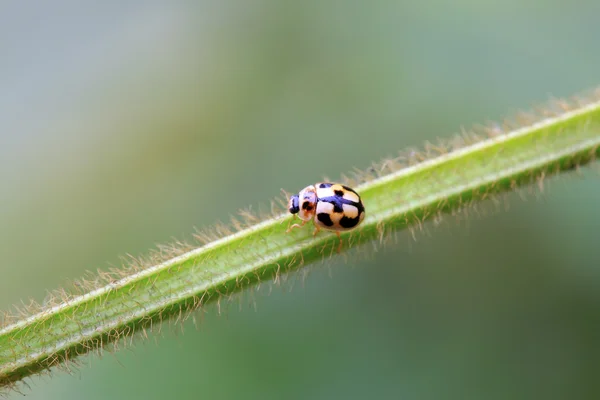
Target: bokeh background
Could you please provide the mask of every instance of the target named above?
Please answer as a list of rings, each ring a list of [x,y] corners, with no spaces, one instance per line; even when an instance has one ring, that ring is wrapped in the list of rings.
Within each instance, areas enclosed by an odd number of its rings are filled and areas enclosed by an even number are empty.
[[[283,189],[294,191],[325,176],[334,178],[427,140],[449,136],[464,126],[496,119],[554,96],[566,96],[600,84],[600,2],[535,0],[394,2],[252,1],[109,1],[87,4],[80,2],[2,2],[0,15],[0,310],[30,298],[42,301],[47,291],[90,270],[117,264],[119,255],[141,253],[172,238],[188,238],[194,227],[207,226],[244,207],[267,202]],[[413,240],[408,233],[399,234],[398,243],[363,260],[314,269],[290,284],[246,296],[219,315],[210,307],[197,331],[190,322],[181,333],[168,332],[131,350],[84,359],[80,372],[33,379],[24,391],[32,399],[288,398],[293,399],[370,398],[522,398],[598,398],[600,394],[600,250],[598,246],[600,178],[597,168],[546,183],[546,194],[525,200],[510,195],[510,211],[448,221]]]

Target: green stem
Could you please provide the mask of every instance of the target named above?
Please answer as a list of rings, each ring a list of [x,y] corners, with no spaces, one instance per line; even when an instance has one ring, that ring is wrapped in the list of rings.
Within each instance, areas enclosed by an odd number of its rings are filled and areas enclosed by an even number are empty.
[[[20,380],[55,366],[68,367],[69,362],[79,355],[102,348],[107,344],[139,334],[168,319],[182,320],[200,306],[264,280],[279,279],[280,275],[334,254],[338,244],[336,235],[323,232],[314,237],[309,227],[285,234],[292,217],[281,213],[255,225],[153,266],[120,272],[119,278],[78,296],[65,296],[51,305],[28,314],[0,329],[0,387],[9,387]],[[384,238],[387,233],[420,224],[441,214],[458,210],[475,201],[482,201],[498,193],[511,191],[523,186],[541,182],[547,177],[585,164],[595,159],[600,153],[600,100],[593,99],[553,110],[552,115],[533,121],[520,122],[520,128],[501,133],[489,128],[484,139],[473,139],[454,150],[436,149],[437,155],[420,162],[396,169],[385,176],[371,178],[366,172],[361,178],[364,183],[357,187],[365,205],[367,216],[359,229],[343,234],[343,251],[363,243]]]

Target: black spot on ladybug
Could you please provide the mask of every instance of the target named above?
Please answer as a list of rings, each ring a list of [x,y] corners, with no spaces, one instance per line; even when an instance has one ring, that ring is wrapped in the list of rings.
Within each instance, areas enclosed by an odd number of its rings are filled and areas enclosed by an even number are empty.
[[[361,200],[357,203],[351,203],[354,205],[358,208],[359,214],[359,215],[363,213],[365,211],[364,206]]]
[[[328,203],[333,205],[333,212],[338,213],[342,213],[343,211],[343,204],[347,203],[347,200],[343,199],[343,197],[331,196],[332,197],[328,197],[321,199],[320,200],[320,201],[324,201]]]
[[[341,226],[345,228],[351,228],[357,225],[359,221],[359,217],[354,218],[350,218],[346,216],[345,216],[341,218],[339,222],[340,226]]]
[[[308,211],[312,210],[312,208],[313,208],[311,203],[307,201],[305,202],[303,202],[302,207],[303,210],[307,210]]]
[[[344,193],[344,191],[340,190],[335,190],[334,192],[336,196],[343,197]]]
[[[318,214],[317,215],[317,219],[326,226],[333,226],[333,222],[331,219],[330,215],[326,213],[320,213]]]
[[[341,186],[346,190],[356,194],[356,192],[351,188],[347,186],[343,185]]]
[[[328,188],[332,186],[332,184],[330,183],[322,183],[318,186],[321,188]]]
[[[341,203],[337,202],[336,202],[332,205],[334,206],[333,211],[336,213],[342,213],[343,211],[343,207]]]

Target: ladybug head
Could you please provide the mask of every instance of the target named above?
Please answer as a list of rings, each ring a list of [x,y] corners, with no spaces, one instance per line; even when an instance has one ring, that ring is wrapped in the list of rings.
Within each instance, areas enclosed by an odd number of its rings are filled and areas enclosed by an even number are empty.
[[[296,193],[296,195],[292,195],[289,200],[289,202],[288,209],[291,214],[297,214],[299,211],[299,197]]]

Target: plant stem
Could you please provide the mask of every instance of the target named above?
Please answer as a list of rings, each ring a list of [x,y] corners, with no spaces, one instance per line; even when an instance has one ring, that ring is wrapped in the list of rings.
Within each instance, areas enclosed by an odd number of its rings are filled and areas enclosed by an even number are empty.
[[[292,217],[282,212],[249,227],[155,265],[119,271],[118,278],[104,284],[83,284],[84,293],[79,295],[63,295],[44,308],[27,310],[28,314],[0,328],[0,387],[9,387],[24,378],[56,366],[69,367],[69,363],[79,355],[103,348],[106,344],[130,340],[136,334],[143,334],[166,320],[182,320],[199,307],[261,281],[278,280],[281,275],[304,265],[336,254],[338,239],[334,234],[321,233],[314,238],[309,227],[285,234]],[[524,117],[516,123],[517,127],[490,128],[482,131],[484,138],[459,139],[454,146],[431,147],[422,162],[410,162],[408,167],[390,159],[358,178],[364,182],[356,188],[363,198],[367,215],[362,225],[356,230],[342,234],[344,251],[361,244],[383,238],[390,232],[420,224],[443,213],[450,213],[503,192],[508,192],[533,183],[541,184],[549,176],[584,165],[600,155],[600,93],[573,103],[557,102],[554,107],[545,109],[541,118]],[[373,176],[386,169],[391,171],[386,176]],[[410,154],[410,160],[417,160],[420,155]]]

